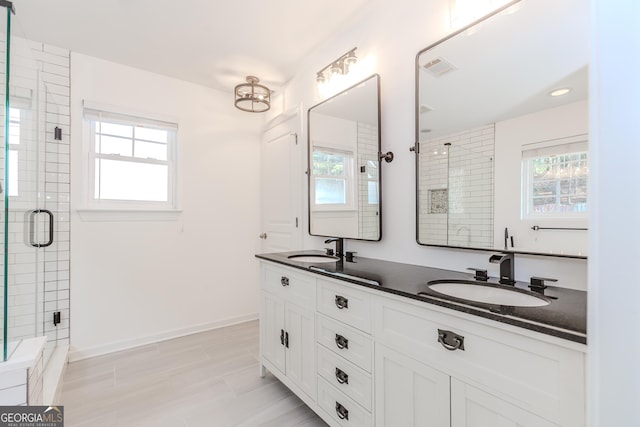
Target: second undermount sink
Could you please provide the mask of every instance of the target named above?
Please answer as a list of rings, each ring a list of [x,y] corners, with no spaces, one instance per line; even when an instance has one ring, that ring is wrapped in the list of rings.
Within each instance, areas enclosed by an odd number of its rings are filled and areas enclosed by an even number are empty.
[[[538,294],[517,288],[481,282],[462,280],[435,280],[428,283],[429,288],[435,292],[453,297],[463,299],[472,302],[507,306],[530,307],[535,307],[546,306],[552,301],[543,295]]]
[[[332,256],[328,255],[314,254],[298,254],[294,255],[291,255],[287,258],[294,261],[312,263],[322,263],[335,262],[339,260],[339,258]]]

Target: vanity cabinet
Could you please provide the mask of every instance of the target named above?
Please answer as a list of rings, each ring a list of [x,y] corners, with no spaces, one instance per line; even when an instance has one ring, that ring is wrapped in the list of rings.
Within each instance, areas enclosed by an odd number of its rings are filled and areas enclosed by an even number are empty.
[[[389,426],[474,427],[497,426],[545,427],[550,426],[585,427],[585,345],[421,301],[305,271],[263,261],[261,269],[261,366],[271,371],[331,426]]]
[[[275,373],[280,372],[279,378],[284,380],[290,388],[297,388],[309,397],[304,401],[314,401],[316,396],[315,337],[315,296],[316,288],[315,278],[308,275],[300,274],[289,269],[264,265],[261,271],[262,278],[260,332],[261,346],[261,363]]]
[[[585,364],[583,351],[559,345],[561,340],[532,338],[531,333],[516,333],[506,328],[500,328],[466,316],[448,314],[447,310],[407,301],[401,301],[392,296],[376,296],[374,315],[376,399],[377,424],[400,426],[424,425],[420,417],[427,411],[426,417],[437,426],[478,426],[495,425],[532,427],[547,426],[579,427],[585,424],[584,390],[585,386]]]
[[[451,378],[451,427],[478,427],[493,426],[516,427],[556,427],[560,425],[536,415],[491,394],[454,378]]]
[[[384,345],[376,343],[375,351],[376,393],[376,425],[397,427],[412,426],[449,427],[451,422],[449,407],[450,389],[450,376],[416,360],[406,356]]]
[[[335,425],[344,426],[373,426],[374,420],[372,412],[373,406],[373,340],[371,335],[373,311],[373,296],[370,292],[353,285],[331,280],[317,279],[317,352],[318,374],[318,404]]]

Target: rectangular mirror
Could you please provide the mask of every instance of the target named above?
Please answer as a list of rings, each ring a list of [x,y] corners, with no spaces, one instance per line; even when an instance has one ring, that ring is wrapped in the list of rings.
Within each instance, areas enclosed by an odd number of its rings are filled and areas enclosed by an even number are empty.
[[[381,240],[380,149],[380,115],[379,76],[375,75],[310,108],[308,112],[308,136],[309,234],[317,236],[327,236],[363,240]]]
[[[513,1],[489,16],[422,50],[416,57],[416,124],[417,242],[425,245],[494,250],[583,258],[587,256],[588,158],[588,97],[589,19],[588,2],[581,0],[558,0],[551,3],[523,0]]]

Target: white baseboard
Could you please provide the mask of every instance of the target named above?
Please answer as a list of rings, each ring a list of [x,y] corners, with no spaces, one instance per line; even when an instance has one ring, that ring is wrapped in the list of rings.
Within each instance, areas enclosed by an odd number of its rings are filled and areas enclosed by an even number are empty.
[[[194,326],[167,331],[159,334],[106,344],[82,349],[76,349],[72,347],[69,352],[69,362],[73,362],[85,359],[104,355],[119,351],[126,350],[145,345],[151,344],[170,339],[176,338],[210,330],[255,320],[259,318],[259,313],[250,313],[252,314],[243,315]]]

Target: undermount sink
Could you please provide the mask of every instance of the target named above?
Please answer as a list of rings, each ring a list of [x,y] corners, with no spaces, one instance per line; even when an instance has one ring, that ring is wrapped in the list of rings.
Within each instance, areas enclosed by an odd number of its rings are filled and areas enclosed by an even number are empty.
[[[530,307],[538,307],[548,305],[552,300],[542,295],[527,291],[518,288],[481,282],[462,280],[436,280],[428,283],[430,289],[438,293],[473,302],[507,306]]]
[[[325,255],[321,255],[297,254],[288,256],[288,258],[294,261],[311,263],[322,263],[335,262],[339,260],[339,258],[333,256]]]

